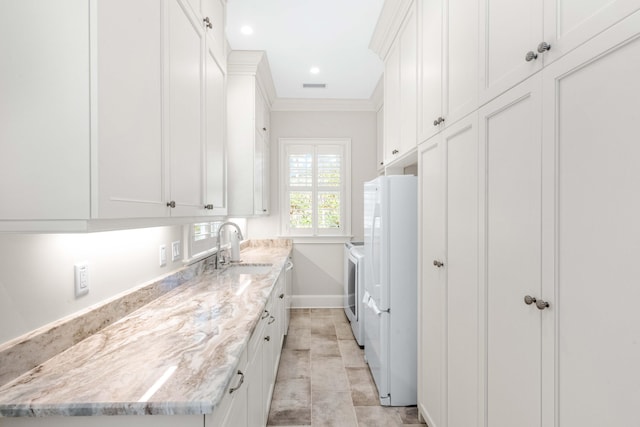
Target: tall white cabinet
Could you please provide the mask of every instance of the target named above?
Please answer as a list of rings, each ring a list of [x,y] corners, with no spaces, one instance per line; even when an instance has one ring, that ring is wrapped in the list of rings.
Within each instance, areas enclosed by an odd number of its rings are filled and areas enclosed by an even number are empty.
[[[636,362],[640,357],[640,316],[634,304],[640,296],[635,280],[640,274],[635,257],[639,252],[640,228],[636,219],[640,214],[637,124],[640,120],[640,15],[640,2],[593,2],[582,4],[563,1],[533,2],[481,2],[481,45],[499,44],[481,52],[479,108],[425,140],[418,147],[420,185],[420,227],[419,368],[418,409],[430,427],[559,427],[616,425],[640,425],[636,407],[640,397],[640,372]],[[550,50],[541,50],[531,61],[511,59],[512,47],[531,34],[527,27],[547,31],[551,14],[563,39],[552,41]],[[513,7],[513,16],[537,17],[535,24],[523,19],[520,29],[506,16]],[[540,9],[535,13],[524,13],[532,7]],[[510,39],[508,27],[517,33]]]
[[[270,107],[275,96],[275,92],[266,53],[262,51],[231,51],[228,60],[228,78],[227,117],[228,155],[229,209],[229,215],[245,217],[269,214],[269,184],[270,174],[269,170],[270,148]]]

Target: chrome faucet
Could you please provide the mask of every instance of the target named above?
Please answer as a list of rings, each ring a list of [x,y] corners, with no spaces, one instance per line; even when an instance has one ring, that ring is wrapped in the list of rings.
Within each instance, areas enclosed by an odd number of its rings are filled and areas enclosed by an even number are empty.
[[[240,227],[236,224],[232,222],[225,222],[219,226],[217,236],[218,250],[216,254],[215,263],[215,269],[219,268],[220,261],[219,261],[222,250],[221,239],[221,234],[224,227],[228,225],[235,227],[237,231],[239,240],[243,240],[243,236]],[[224,263],[224,258],[223,261]]]

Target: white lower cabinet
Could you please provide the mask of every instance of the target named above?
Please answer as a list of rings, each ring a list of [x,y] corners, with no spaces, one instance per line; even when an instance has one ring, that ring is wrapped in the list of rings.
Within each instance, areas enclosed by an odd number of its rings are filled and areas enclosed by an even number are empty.
[[[538,74],[490,103],[480,110],[481,149],[485,157],[481,176],[486,176],[483,193],[485,197],[484,243],[486,316],[483,320],[486,346],[484,357],[486,372],[485,397],[487,426],[498,427],[517,426],[528,427],[540,426],[541,390],[541,316],[550,313],[542,313],[533,306],[524,304],[524,296],[543,299],[541,276],[541,95],[541,76]]]
[[[419,168],[421,203],[420,243],[419,330],[419,371],[418,404],[430,427],[465,427],[480,426],[477,390],[479,377],[478,320],[478,289],[478,222],[479,206],[477,181],[478,171],[478,141],[477,114],[474,113],[421,145],[419,149]]]
[[[640,249],[640,200],[638,196],[640,145],[636,144],[640,119],[640,60],[640,13],[635,13],[562,57],[479,109],[477,146],[473,141],[473,119],[469,117],[420,146],[421,216],[419,411],[431,427],[561,427],[640,426],[637,404],[640,400],[640,345],[640,315],[638,311],[640,266],[636,259]]]
[[[205,416],[204,427],[227,426],[248,427],[247,420],[248,414],[247,410],[248,396],[246,380],[248,363],[247,357],[248,351],[245,349],[239,361],[236,371],[236,376],[226,390],[222,400],[216,408],[213,414]]]

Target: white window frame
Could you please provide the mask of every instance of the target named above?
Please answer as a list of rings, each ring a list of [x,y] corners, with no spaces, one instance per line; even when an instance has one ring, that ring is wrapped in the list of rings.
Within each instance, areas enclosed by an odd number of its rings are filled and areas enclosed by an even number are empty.
[[[280,234],[285,237],[350,237],[351,233],[351,138],[279,138],[279,159],[280,163],[279,172],[279,196],[281,211],[280,220]],[[289,201],[288,197],[289,189],[289,165],[286,148],[291,145],[305,145],[317,147],[324,145],[342,145],[343,153],[341,176],[341,227],[337,230],[317,230],[317,189],[315,165],[316,161],[314,156],[314,176],[312,189],[314,202],[313,223],[309,230],[297,229],[292,232],[289,227],[290,223],[289,214]]]

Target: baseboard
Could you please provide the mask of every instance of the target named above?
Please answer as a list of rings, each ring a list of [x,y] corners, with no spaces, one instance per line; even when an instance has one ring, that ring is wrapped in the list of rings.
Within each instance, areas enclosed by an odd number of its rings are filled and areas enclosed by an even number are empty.
[[[344,295],[294,295],[292,298],[292,308],[343,308]]]

